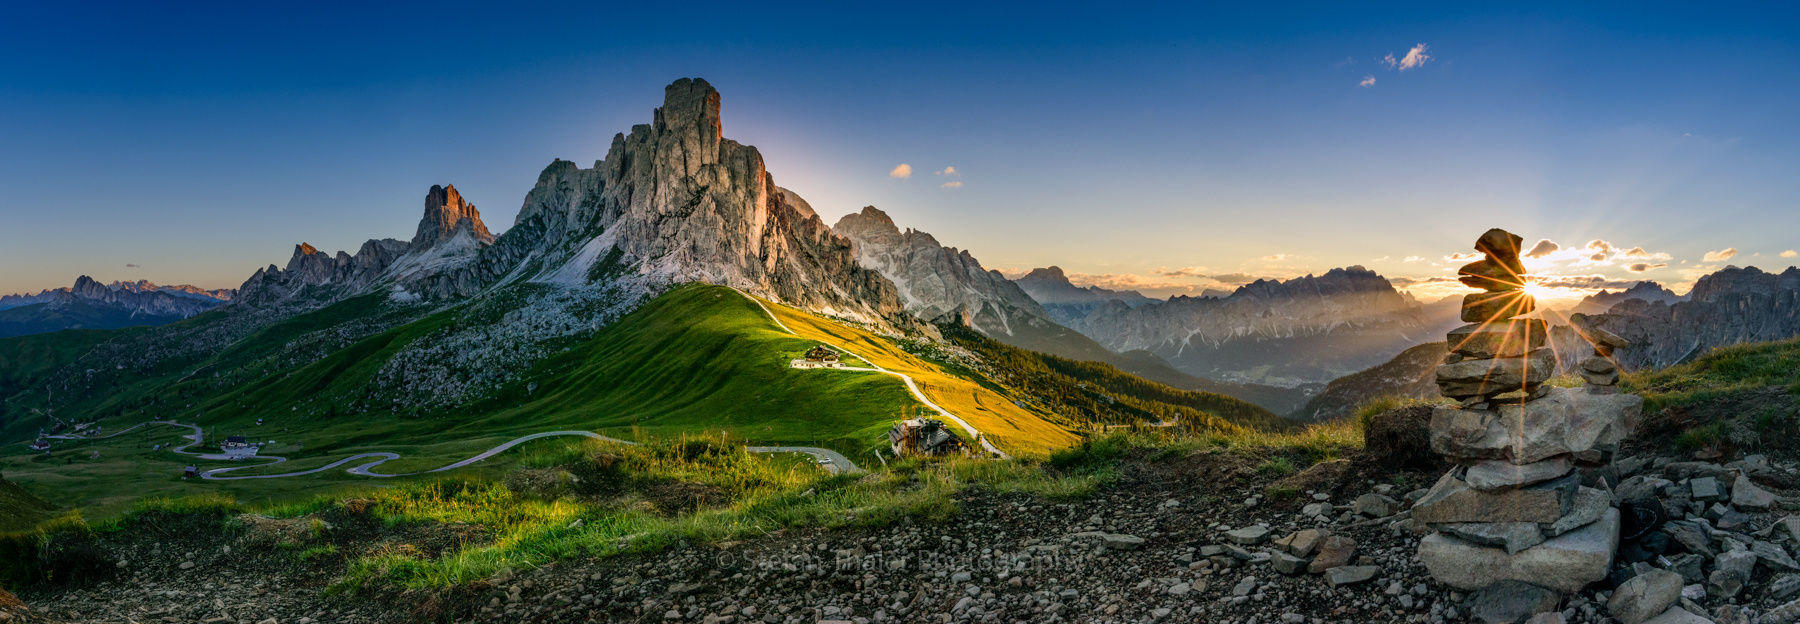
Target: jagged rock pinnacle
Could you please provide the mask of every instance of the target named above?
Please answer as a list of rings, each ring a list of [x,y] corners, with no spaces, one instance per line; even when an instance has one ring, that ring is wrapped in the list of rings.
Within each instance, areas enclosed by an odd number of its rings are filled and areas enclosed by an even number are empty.
[[[484,243],[491,243],[495,238],[485,226],[476,207],[462,198],[453,185],[445,186],[434,185],[429,189],[425,202],[424,212],[412,242],[413,248],[427,248],[452,238],[458,229],[466,229],[473,238]]]

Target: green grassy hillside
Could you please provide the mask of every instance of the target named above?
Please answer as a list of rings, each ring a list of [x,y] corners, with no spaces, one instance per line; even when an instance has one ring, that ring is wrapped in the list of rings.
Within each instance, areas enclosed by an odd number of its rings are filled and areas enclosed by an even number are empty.
[[[1714,349],[1691,362],[1669,368],[1625,375],[1622,386],[1645,397],[1643,439],[1647,443],[1666,445],[1678,451],[1728,456],[1734,453],[1768,453],[1792,457],[1800,454],[1791,441],[1800,433],[1800,337],[1779,341],[1736,345]]]
[[[0,477],[0,533],[28,530],[40,523],[60,514],[55,506],[15,484]]]
[[[899,379],[875,373],[834,370],[795,370],[787,362],[817,343],[781,331],[754,302],[727,288],[691,284],[672,290],[587,337],[563,344],[485,397],[454,408],[427,410],[398,407],[374,379],[384,364],[409,345],[435,337],[480,313],[462,308],[446,309],[354,342],[306,365],[282,369],[284,345],[305,340],[311,331],[378,314],[374,302],[351,300],[267,327],[216,355],[195,372],[162,371],[125,385],[95,413],[58,413],[79,421],[95,415],[109,431],[147,420],[172,419],[203,425],[211,442],[233,433],[276,442],[265,451],[291,460],[266,472],[305,470],[354,453],[388,451],[404,456],[383,466],[384,473],[426,470],[468,457],[520,435],[560,429],[590,430],[626,439],[652,439],[687,434],[722,436],[738,444],[821,446],[836,449],[860,462],[875,463],[869,452],[896,418],[919,407]],[[160,427],[107,440],[59,443],[51,458],[25,452],[22,445],[0,446],[0,471],[39,492],[54,492],[72,505],[114,508],[146,495],[175,496],[223,490],[246,500],[272,500],[370,481],[336,472],[278,481],[192,482],[179,480],[180,467],[194,460],[152,447],[179,442],[179,429]],[[66,332],[0,343],[9,378],[30,382],[34,372],[9,354],[54,353],[78,349],[98,338],[88,333]],[[245,379],[213,391],[221,377]]]

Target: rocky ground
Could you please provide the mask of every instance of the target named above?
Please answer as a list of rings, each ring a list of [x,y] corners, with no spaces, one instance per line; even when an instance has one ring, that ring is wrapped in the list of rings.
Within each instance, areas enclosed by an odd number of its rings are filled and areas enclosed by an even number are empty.
[[[1266,476],[1226,455],[1203,454],[1170,459],[1129,461],[1121,477],[1081,501],[1045,501],[1029,495],[971,491],[960,500],[960,513],[947,522],[780,534],[738,543],[681,545],[659,553],[601,560],[578,560],[502,576],[448,591],[328,596],[323,590],[342,564],[296,565],[294,554],[249,546],[251,537],[145,535],[119,556],[116,578],[77,588],[24,593],[29,610],[5,609],[0,621],[268,623],[450,621],[847,622],[1518,622],[1637,622],[1645,621],[1792,622],[1800,607],[1776,608],[1800,596],[1800,569],[1791,558],[1800,542],[1796,465],[1757,458],[1720,463],[1624,458],[1617,473],[1587,476],[1620,481],[1619,496],[1661,501],[1673,520],[1624,545],[1616,577],[1567,598],[1523,588],[1470,594],[1436,584],[1413,556],[1423,530],[1412,525],[1405,508],[1437,474],[1359,461],[1333,461],[1287,477]],[[380,539],[428,551],[464,536],[384,535]]]

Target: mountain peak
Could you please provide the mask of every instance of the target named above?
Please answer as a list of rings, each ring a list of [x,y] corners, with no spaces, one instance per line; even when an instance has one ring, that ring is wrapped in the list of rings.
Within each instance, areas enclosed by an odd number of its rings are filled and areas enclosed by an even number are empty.
[[[441,186],[433,185],[428,191],[423,215],[412,242],[414,248],[428,248],[453,238],[459,229],[466,229],[474,239],[484,243],[491,243],[495,239],[482,221],[479,212],[473,204],[463,199],[453,185]]]
[[[80,275],[75,281],[71,292],[76,295],[86,298],[103,298],[109,289],[88,275]]]
[[[1065,283],[1069,282],[1063,269],[1058,266],[1053,265],[1045,268],[1037,268],[1033,269],[1020,279],[1056,281]]]
[[[898,239],[901,233],[894,221],[884,212],[872,206],[866,206],[861,211],[843,216],[837,223],[832,226],[832,230],[853,240],[888,239]]]
[[[655,121],[660,128],[681,133],[696,131],[701,139],[715,142],[722,139],[721,107],[721,95],[706,80],[698,78],[681,78],[665,87],[665,104],[654,113]]]

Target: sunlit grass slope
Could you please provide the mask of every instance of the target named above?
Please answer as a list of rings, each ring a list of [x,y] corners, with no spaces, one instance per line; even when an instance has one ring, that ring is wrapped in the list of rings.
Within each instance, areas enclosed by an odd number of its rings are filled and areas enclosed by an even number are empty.
[[[919,384],[921,391],[936,404],[967,421],[997,446],[1008,453],[1041,455],[1076,444],[1080,438],[1067,429],[1052,422],[1043,415],[1019,406],[999,391],[970,379],[952,374],[943,368],[908,353],[892,342],[871,332],[829,320],[779,304],[765,301],[767,305],[787,327],[803,337],[840,346],[889,370],[909,375]]]

